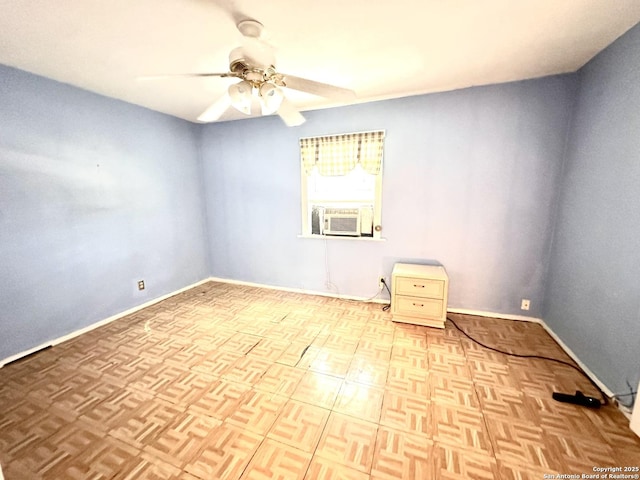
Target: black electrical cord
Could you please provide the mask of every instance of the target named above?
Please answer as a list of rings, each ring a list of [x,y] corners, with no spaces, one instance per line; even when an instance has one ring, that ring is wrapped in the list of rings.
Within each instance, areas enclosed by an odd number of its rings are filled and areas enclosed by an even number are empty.
[[[626,394],[617,394],[612,397],[616,399],[620,405],[621,405],[626,408],[632,408],[636,402],[632,400],[632,402],[630,403],[625,403],[619,400],[618,397],[624,396],[635,395],[638,393],[635,391],[634,392]]]
[[[627,379],[626,383],[629,388],[629,393],[625,393],[615,394],[611,398],[617,399],[619,403],[623,406],[627,408],[631,408],[635,403],[635,396],[637,393],[637,391],[633,390],[633,388],[629,382]],[[627,396],[632,396],[631,403],[627,404],[620,401],[619,402],[618,397],[625,397]]]
[[[389,294],[390,299],[390,303],[391,301],[391,292],[383,277],[380,280],[382,283],[386,288]],[[388,311],[391,306],[391,303],[385,305],[382,308],[383,311]]]
[[[468,338],[475,343],[483,347],[496,352],[507,355],[522,358],[535,358],[555,362],[573,368],[589,380],[589,381],[601,394],[603,401],[603,405],[607,405],[609,403],[606,395],[598,385],[580,368],[568,362],[550,357],[535,355],[529,355],[517,354],[501,350],[487,345],[475,339],[469,335],[454,322],[451,318],[447,317],[447,318],[455,327],[457,329]]]

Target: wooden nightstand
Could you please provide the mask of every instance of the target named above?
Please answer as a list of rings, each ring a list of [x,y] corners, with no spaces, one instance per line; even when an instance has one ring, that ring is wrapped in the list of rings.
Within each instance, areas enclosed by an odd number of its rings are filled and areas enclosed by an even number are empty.
[[[440,328],[444,328],[446,319],[448,292],[448,277],[444,267],[425,265],[396,263],[392,273],[392,286],[391,311],[393,321]]]

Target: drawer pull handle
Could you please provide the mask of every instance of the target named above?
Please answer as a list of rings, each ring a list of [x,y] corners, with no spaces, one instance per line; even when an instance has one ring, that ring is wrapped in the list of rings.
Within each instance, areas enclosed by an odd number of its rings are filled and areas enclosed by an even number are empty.
[[[414,287],[417,288],[425,288],[425,285],[420,285],[414,284]]]
[[[413,303],[413,306],[424,307],[424,304],[421,304]]]

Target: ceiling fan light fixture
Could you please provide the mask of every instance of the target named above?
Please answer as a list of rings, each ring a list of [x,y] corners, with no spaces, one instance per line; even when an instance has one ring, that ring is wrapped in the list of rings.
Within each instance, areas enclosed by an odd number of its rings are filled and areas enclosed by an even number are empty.
[[[283,95],[282,90],[272,83],[266,82],[259,87],[259,93],[262,110],[262,115],[269,115],[275,113],[279,109],[283,99]]]
[[[245,80],[229,86],[228,93],[231,100],[231,105],[239,111],[247,115],[251,115],[252,93],[253,87],[251,83]]]

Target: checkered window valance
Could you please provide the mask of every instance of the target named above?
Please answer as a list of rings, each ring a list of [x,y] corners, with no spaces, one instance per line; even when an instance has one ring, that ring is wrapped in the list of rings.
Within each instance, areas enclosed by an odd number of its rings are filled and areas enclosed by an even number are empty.
[[[380,171],[382,161],[384,141],[384,131],[375,131],[373,132],[354,133],[341,135],[301,138],[300,145],[302,164],[307,175],[311,174],[314,167],[317,167],[318,173],[323,176],[340,176],[348,174],[359,163],[366,172],[376,176]]]

